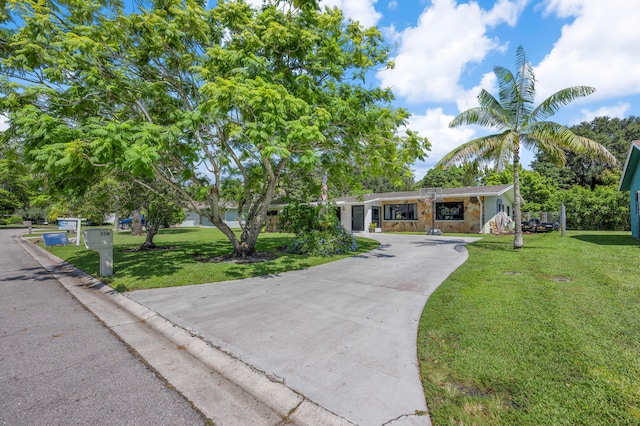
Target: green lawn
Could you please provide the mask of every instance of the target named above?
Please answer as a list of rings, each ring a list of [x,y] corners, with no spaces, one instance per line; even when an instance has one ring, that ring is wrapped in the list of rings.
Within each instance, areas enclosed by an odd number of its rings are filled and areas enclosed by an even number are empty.
[[[256,251],[271,251],[279,254],[276,260],[250,264],[199,262],[197,258],[207,258],[231,253],[232,247],[227,238],[215,228],[176,228],[161,230],[154,240],[157,246],[173,247],[169,250],[163,250],[143,252],[132,252],[127,250],[137,247],[144,242],[144,237],[134,237],[127,233],[118,233],[114,235],[114,276],[102,279],[120,292],[139,289],[154,288],[214,282],[275,274],[315,266],[349,256],[316,257],[289,254],[277,249],[287,245],[292,238],[292,234],[265,233],[261,235],[256,246]],[[99,270],[99,254],[81,247],[71,245],[62,247],[48,247],[50,251],[91,275],[98,276]],[[379,242],[368,239],[358,238],[358,252],[366,252],[376,247]]]
[[[640,425],[640,243],[627,233],[586,232],[569,232],[563,239],[558,232],[525,236],[525,248],[517,253],[512,249],[513,237],[490,236],[467,246],[470,256],[468,261],[444,282],[428,301],[421,320],[418,337],[418,353],[426,399],[435,425]]]

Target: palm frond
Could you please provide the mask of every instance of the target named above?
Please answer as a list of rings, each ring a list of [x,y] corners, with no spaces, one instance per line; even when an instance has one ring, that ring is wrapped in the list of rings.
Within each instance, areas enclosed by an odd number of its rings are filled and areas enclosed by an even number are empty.
[[[532,111],[531,115],[534,120],[540,121],[544,120],[558,112],[560,108],[578,98],[587,96],[594,93],[597,89],[587,86],[574,86],[576,87],[565,88],[553,94],[543,101],[537,108]]]
[[[524,147],[535,152],[537,151],[545,153],[547,159],[555,164],[559,166],[564,166],[566,163],[566,151],[559,145],[550,139],[538,133],[537,129],[532,129],[524,136],[521,142]]]
[[[517,112],[515,120],[515,126],[519,128],[526,117],[529,117],[534,107],[535,93],[535,78],[532,67],[526,56],[525,52],[522,46],[518,46],[516,53],[516,64],[517,72],[516,76],[518,96],[517,103],[513,104]]]
[[[501,66],[496,66],[494,69],[494,74],[496,75],[499,88],[499,101],[505,110],[510,110],[512,105],[516,105],[518,98],[518,93],[517,80],[511,71]]]
[[[516,78],[518,82],[519,91],[522,99],[526,104],[533,104],[535,97],[535,77],[531,63],[528,60],[523,47],[519,46],[516,52],[516,60],[517,74]]]
[[[463,125],[476,125],[493,128],[501,129],[504,124],[500,115],[502,111],[496,111],[481,107],[475,107],[477,108],[472,108],[461,113],[453,119],[449,125],[449,127],[454,128]]]
[[[497,160],[496,156],[498,152],[502,151],[501,145],[504,141],[505,135],[510,132],[504,132],[502,133],[483,136],[470,141],[461,145],[450,152],[441,159],[436,166],[441,168],[446,166],[464,162],[472,159],[476,159],[493,162]]]
[[[552,122],[545,121],[537,123],[531,127],[527,135],[528,143],[549,154],[551,158],[557,161],[565,161],[564,152],[569,151],[589,156],[591,158],[600,160],[612,165],[617,165],[618,161],[604,146],[588,138],[577,135],[565,126]],[[563,151],[562,155],[559,151]]]

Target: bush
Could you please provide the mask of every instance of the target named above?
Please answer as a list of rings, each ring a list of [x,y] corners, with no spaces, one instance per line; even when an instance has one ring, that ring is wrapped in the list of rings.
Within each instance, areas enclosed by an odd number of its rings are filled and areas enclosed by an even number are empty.
[[[287,252],[298,254],[308,254],[316,256],[328,256],[336,254],[345,254],[357,250],[356,239],[342,227],[337,217],[331,213],[322,212],[317,208],[303,204],[292,204],[285,209],[280,219],[283,230],[295,233],[295,237],[292,242],[287,248]]]
[[[328,256],[336,254],[345,254],[357,250],[356,238],[341,226],[329,229],[321,230],[313,230],[302,234],[296,235],[292,243],[288,246],[287,251],[298,254],[308,254],[316,256]]]
[[[279,218],[279,225],[283,231],[298,234],[312,231],[319,228],[318,222],[320,213],[320,209],[306,204],[300,204],[296,202],[290,204],[284,208],[282,213]]]
[[[4,224],[9,225],[14,225],[18,224],[22,225],[23,221],[24,221],[22,217],[20,216],[9,216],[3,220]]]

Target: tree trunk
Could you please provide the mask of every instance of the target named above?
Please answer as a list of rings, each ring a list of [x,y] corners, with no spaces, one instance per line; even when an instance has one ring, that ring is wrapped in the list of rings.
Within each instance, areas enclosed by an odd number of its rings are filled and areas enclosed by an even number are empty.
[[[520,146],[517,144],[514,150],[513,164],[514,172],[514,203],[513,207],[515,227],[514,245],[514,249],[517,250],[521,249],[524,245],[522,233],[521,208],[520,183],[519,178],[519,167],[520,163],[519,152]]]
[[[153,239],[157,232],[157,226],[155,230],[153,229],[155,228],[147,226],[146,231],[146,236],[145,241],[139,248],[139,250],[148,250],[155,249],[156,247],[155,242],[154,244]]]
[[[211,207],[205,216],[229,239],[233,246],[233,257],[246,258],[255,254],[255,246],[261,230],[265,222],[267,210],[273,197],[275,190],[277,179],[274,177],[268,181],[264,194],[249,207],[240,238],[234,233],[224,221],[222,215],[218,209]],[[209,203],[216,203],[218,199],[212,198]]]
[[[145,220],[145,230],[146,236],[145,241],[139,248],[139,250],[151,250],[157,248],[153,240],[153,239],[157,234],[162,222],[166,220],[166,214],[163,214],[163,209],[159,208],[155,208],[155,206],[150,203],[143,207],[146,209],[147,214]]]
[[[142,219],[140,211],[140,209],[136,209],[133,213],[131,227],[133,236],[141,236],[143,235],[142,224]]]
[[[233,255],[236,257],[245,258],[254,254],[255,252],[255,245],[263,224],[265,215],[258,213],[250,219],[248,217],[242,232],[240,239],[234,246]]]
[[[119,217],[117,211],[117,207],[116,210],[114,214],[114,227],[113,232],[116,233],[118,232],[119,224]]]

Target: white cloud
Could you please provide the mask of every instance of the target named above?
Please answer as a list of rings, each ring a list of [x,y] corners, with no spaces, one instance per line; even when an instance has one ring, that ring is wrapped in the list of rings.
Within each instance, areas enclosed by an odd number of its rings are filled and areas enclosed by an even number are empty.
[[[346,17],[358,22],[365,27],[368,27],[376,25],[383,15],[376,11],[374,7],[378,0],[324,0],[320,3],[324,6],[337,7],[344,11]]]
[[[432,4],[424,9],[416,26],[407,28],[398,35],[399,51],[395,59],[396,69],[383,71],[377,75],[384,87],[392,87],[395,93],[412,103],[431,102],[452,102],[465,95],[464,90],[460,85],[460,77],[469,65],[480,63],[490,51],[504,49],[499,40],[488,38],[486,34],[488,28],[503,23],[514,25],[519,15],[526,4],[525,0],[511,1],[499,0],[490,11],[483,10],[474,2],[458,4],[453,0],[433,0]]]
[[[561,17],[576,17],[573,22],[563,27],[561,36],[551,51],[534,70],[538,83],[537,88],[540,102],[553,92],[571,86],[584,85],[596,87],[597,92],[588,98],[603,100],[623,96],[640,94],[640,57],[637,52],[640,44],[640,31],[638,31],[638,13],[640,5],[637,0],[549,0],[545,13],[554,13]]]
[[[428,152],[429,157],[423,162],[419,162],[414,165],[416,179],[419,179],[446,154],[459,145],[470,140],[475,136],[476,132],[474,128],[467,126],[459,128],[449,128],[449,123],[453,120],[454,116],[444,114],[442,108],[426,109],[425,115],[414,115],[409,118],[408,127],[412,130],[418,132],[420,136],[426,137],[431,144],[431,151]]]
[[[393,10],[397,9],[399,4],[398,5],[398,1],[393,0],[389,2],[387,6],[389,8],[387,9]]]
[[[588,122],[592,121],[594,118],[598,117],[625,118],[627,112],[630,108],[630,104],[628,103],[619,102],[616,106],[604,106],[597,109],[596,110],[582,109],[581,110],[582,117],[575,121],[573,124],[578,124],[585,121]]]
[[[544,12],[548,15],[554,13],[563,18],[574,17],[580,15],[585,5],[585,0],[548,0],[544,6]]]
[[[8,119],[6,116],[2,115],[0,115],[0,132],[7,130],[9,127]]]

